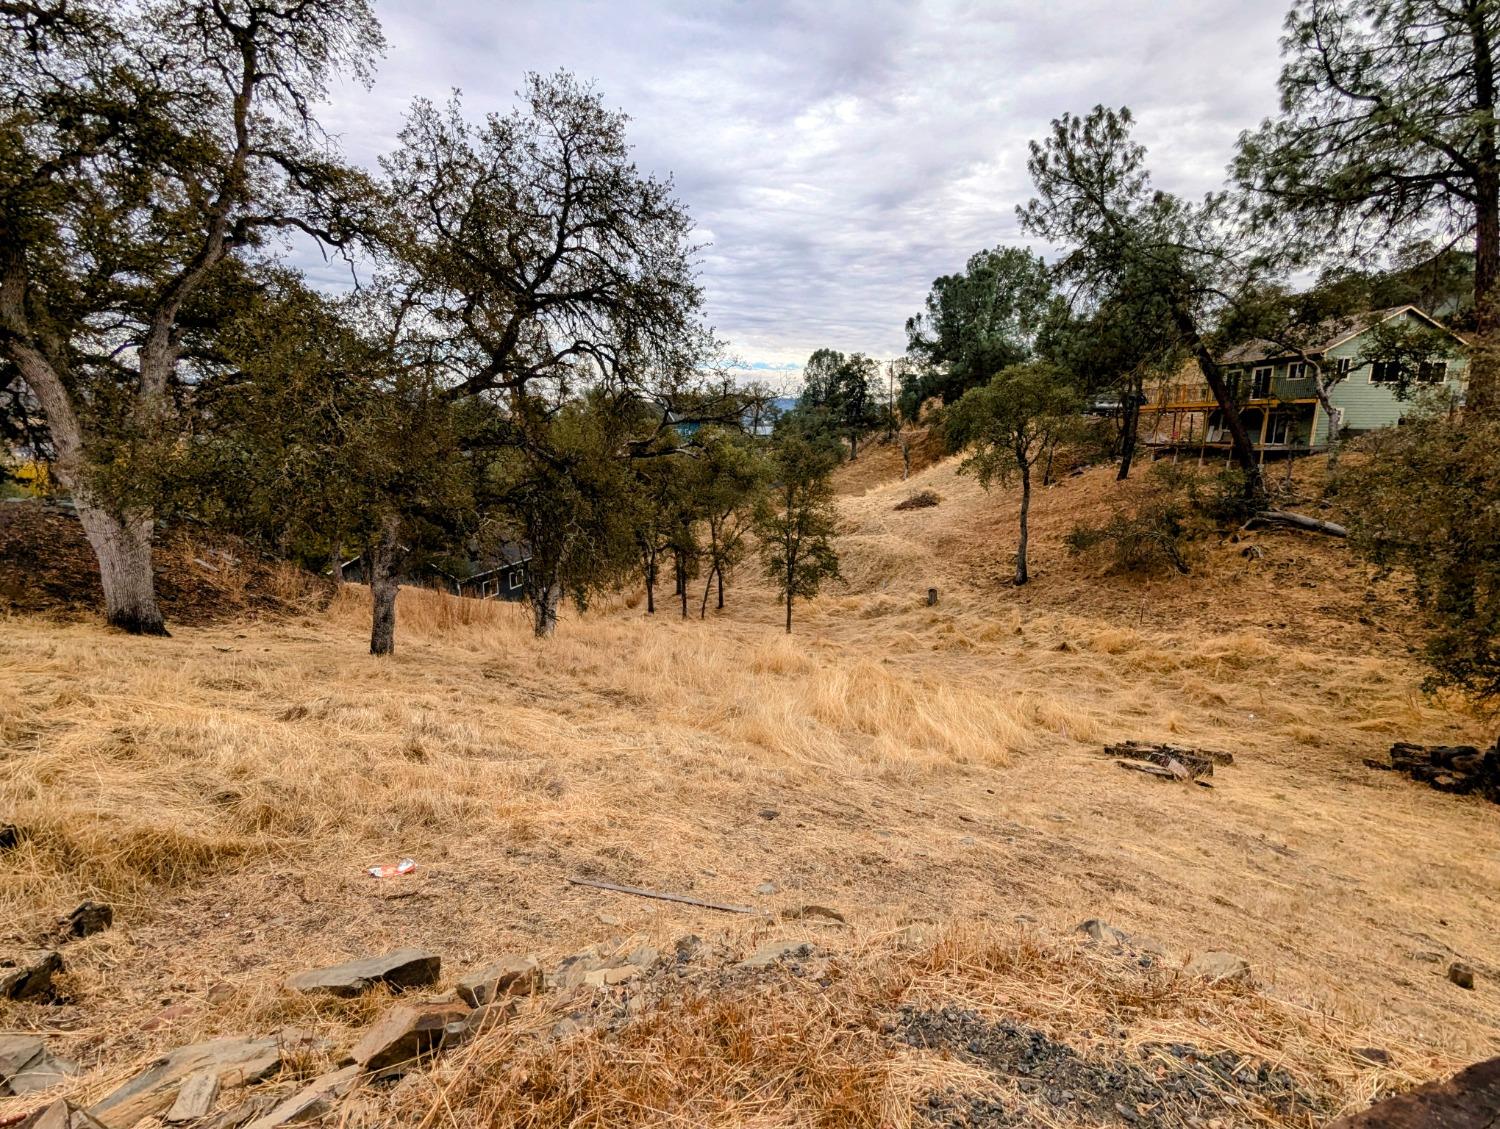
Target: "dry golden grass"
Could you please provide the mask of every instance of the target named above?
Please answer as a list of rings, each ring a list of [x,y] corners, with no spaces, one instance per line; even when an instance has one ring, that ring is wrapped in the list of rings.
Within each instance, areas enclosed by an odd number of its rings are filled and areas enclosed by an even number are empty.
[[[1479,739],[1474,720],[1417,696],[1412,629],[1395,582],[1375,582],[1338,544],[1279,533],[1256,534],[1260,561],[1218,545],[1194,576],[1140,585],[1065,556],[1066,528],[1121,495],[1104,470],[1041,491],[1035,506],[1035,584],[1007,587],[1015,498],[985,493],[946,462],[843,500],[847,584],[800,608],[794,637],[782,635],[772,595],[746,578],[730,588],[731,611],[704,621],[645,616],[631,601],[565,620],[554,640],[533,640],[522,609],[405,590],[395,657],[366,655],[367,609],[357,588],[295,621],[178,629],[172,640],[134,640],[94,627],[15,616],[0,625],[0,818],[30,833],[0,869],[0,914],[10,943],[30,942],[86,894],[115,901],[117,928],[69,947],[64,1006],[0,1005],[0,1028],[53,1031],[58,1050],[94,1068],[83,1084],[102,1088],[132,1061],[192,1037],[299,1025],[344,1043],[378,1003],[316,1007],[279,991],[281,977],[298,968],[410,943],[440,950],[450,977],[500,950],[558,957],[615,936],[637,935],[662,947],[692,931],[741,952],[765,933],[757,923],[566,886],[577,873],[776,909],[803,900],[838,905],[856,926],[823,939],[854,962],[838,1007],[796,996],[760,1015],[751,997],[684,999],[627,1038],[657,1080],[641,1106],[693,1124],[788,1124],[819,1111],[882,1125],[927,1075],[841,1025],[869,999],[972,999],[1083,1040],[1116,1006],[1088,1002],[1094,975],[1068,931],[1089,915],[1159,939],[1176,967],[1193,952],[1228,947],[1251,959],[1266,994],[1165,992],[1166,1019],[1132,1012],[1132,1042],[1173,1023],[1229,1046],[1257,1039],[1335,1106],[1496,1050],[1500,1018],[1500,860],[1496,809],[1369,772],[1359,762],[1395,739]],[[1047,960],[1016,963],[1009,979],[963,955],[919,974],[871,941],[910,917],[963,923],[956,935],[1015,946],[1015,915],[1033,917]],[[1235,752],[1211,793],[1132,777],[1096,753],[1105,739],[1172,739]],[[596,1062],[534,1092],[549,1110],[608,1105],[619,1065]],[[497,1056],[451,1082],[456,1124],[498,1123]],[[733,1077],[795,1069],[782,1112],[735,1103]],[[760,1047],[753,1035],[782,1017],[811,1045],[841,1047],[826,1063]],[[681,1040],[708,1017],[744,1029],[744,1057],[716,1059],[718,1044]],[[703,1074],[701,1108],[670,1089],[677,1043]],[[364,866],[415,856],[420,870],[399,888],[365,877]],[[1346,1061],[1353,1038],[1398,1055],[1386,1073]],[[1440,976],[1451,954],[1480,970],[1479,990],[1461,993]],[[898,513],[893,504],[917,489],[937,489],[942,506]],[[1305,1025],[1275,1036],[1270,1011]],[[782,892],[757,899],[754,888],[771,878]]]

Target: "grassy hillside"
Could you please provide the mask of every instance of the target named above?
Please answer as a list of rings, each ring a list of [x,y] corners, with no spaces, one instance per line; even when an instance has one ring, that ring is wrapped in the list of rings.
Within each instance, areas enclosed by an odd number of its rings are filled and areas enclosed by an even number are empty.
[[[0,819],[27,832],[0,872],[0,915],[14,944],[33,939],[87,893],[114,901],[120,925],[69,947],[64,1005],[0,1004],[0,1028],[60,1031],[61,1051],[93,1068],[83,1085],[102,1088],[127,1065],[192,1037],[297,1024],[345,1045],[370,1003],[315,1008],[279,990],[286,972],[406,944],[441,951],[450,977],[500,951],[534,952],[552,962],[587,945],[644,938],[665,951],[692,932],[733,958],[768,937],[808,937],[833,955],[826,977],[776,980],[774,989],[662,987],[661,1009],[613,1034],[526,1044],[562,1014],[538,1002],[514,1028],[433,1076],[446,1098],[419,1084],[383,1099],[442,1123],[569,1124],[558,1112],[623,1101],[607,1125],[670,1109],[695,1124],[906,1124],[925,1095],[990,1086],[957,1056],[893,1046],[885,1026],[901,1008],[952,1005],[1028,1022],[1087,1055],[1139,1055],[1177,1039],[1286,1068],[1312,1105],[1258,1104],[1224,1124],[1303,1123],[1500,1048],[1500,864],[1497,809],[1366,770],[1360,762],[1399,737],[1432,742],[1483,737],[1474,719],[1418,696],[1412,623],[1397,582],[1377,582],[1338,542],[1278,532],[1211,547],[1193,575],[1143,583],[1067,557],[1064,532],[1142,488],[1099,468],[1037,493],[1033,585],[1007,586],[1016,497],[985,492],[942,460],[902,482],[879,473],[894,451],[872,446],[844,479],[844,585],[799,610],[797,634],[784,637],[773,597],[745,567],[723,616],[648,618],[635,600],[565,618],[555,640],[532,640],[521,609],[404,591],[395,658],[369,658],[364,591],[346,588],[328,608],[278,622],[177,628],[172,640],[145,640],[19,615],[2,622],[0,653]],[[1116,738],[1164,739],[1234,752],[1209,792],[1124,773],[1098,750]],[[567,886],[573,874],[779,910],[810,901],[840,909],[852,929],[764,922]],[[1205,988],[1178,975],[1185,960],[1206,950],[1233,950],[1252,962],[1260,990]],[[1153,939],[1145,964],[1094,951],[1071,928],[1089,916]],[[362,871],[410,855],[420,866],[409,885],[388,888]],[[778,1106],[745,1082],[779,1070],[797,1078]],[[1480,971],[1478,990],[1463,993],[1440,975],[1453,955]],[[937,507],[897,512],[896,502],[923,488],[941,495]],[[1352,1046],[1389,1048],[1389,1067],[1355,1060]],[[764,1041],[777,1024],[800,1032],[795,1046]],[[613,1062],[644,1064],[626,1087]],[[931,922],[915,949],[903,927]]]

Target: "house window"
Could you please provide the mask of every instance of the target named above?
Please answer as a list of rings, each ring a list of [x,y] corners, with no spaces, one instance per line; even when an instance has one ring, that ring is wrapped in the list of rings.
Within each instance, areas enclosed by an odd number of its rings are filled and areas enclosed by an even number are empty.
[[[1287,413],[1276,413],[1271,416],[1268,425],[1266,443],[1276,445],[1285,445],[1290,441],[1291,423],[1291,416]]]
[[[1287,379],[1291,381],[1298,381],[1306,379],[1311,376],[1311,365],[1307,362],[1299,362],[1290,363],[1288,366]]]
[[[1251,398],[1265,398],[1269,396],[1273,371],[1271,366],[1253,368],[1251,383]]]
[[[1342,357],[1336,359],[1335,372],[1337,377],[1341,378],[1345,377],[1351,372],[1353,365],[1353,359],[1348,357]]]
[[[1416,380],[1420,383],[1435,384],[1444,382],[1447,378],[1447,361],[1428,362],[1424,361],[1419,366]]]
[[[508,591],[514,591],[520,588],[522,584],[521,575],[519,570],[513,570],[507,574]]]
[[[482,597],[488,598],[498,594],[498,581],[484,581],[481,586]]]
[[[1389,384],[1398,382],[1400,374],[1400,363],[1391,359],[1390,361],[1376,361],[1372,363],[1371,368],[1370,383],[1375,384]]]

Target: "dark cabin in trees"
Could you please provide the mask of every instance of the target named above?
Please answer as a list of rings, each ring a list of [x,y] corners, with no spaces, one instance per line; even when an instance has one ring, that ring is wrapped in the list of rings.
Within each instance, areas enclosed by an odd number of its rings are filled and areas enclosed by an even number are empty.
[[[524,545],[505,541],[496,553],[472,556],[462,563],[443,561],[447,568],[428,562],[402,574],[400,583],[441,589],[451,594],[468,598],[519,601],[524,598],[526,577],[530,554]],[[341,563],[342,580],[351,583],[365,583],[367,579],[367,564],[363,556],[357,556]]]

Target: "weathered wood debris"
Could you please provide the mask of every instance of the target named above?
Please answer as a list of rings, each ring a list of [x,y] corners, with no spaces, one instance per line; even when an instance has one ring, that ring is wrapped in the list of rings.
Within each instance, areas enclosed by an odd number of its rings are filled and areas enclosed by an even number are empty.
[[[1165,779],[1194,782],[1206,787],[1212,787],[1204,778],[1213,775],[1215,765],[1229,765],[1233,763],[1233,754],[1209,750],[1185,748],[1164,744],[1151,744],[1133,741],[1104,746],[1103,755],[1117,757],[1116,764],[1120,767]]]
[[[1474,746],[1422,745],[1398,741],[1389,749],[1388,764],[1375,759],[1365,759],[1366,766],[1381,770],[1399,772],[1441,791],[1461,794],[1478,793],[1493,802],[1500,803],[1500,742],[1488,750],[1481,750]]]

